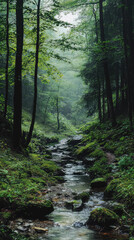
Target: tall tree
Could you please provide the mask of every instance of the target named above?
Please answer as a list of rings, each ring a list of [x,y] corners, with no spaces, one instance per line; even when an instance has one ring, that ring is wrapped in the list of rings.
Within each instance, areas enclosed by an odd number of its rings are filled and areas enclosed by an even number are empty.
[[[106,50],[105,35],[104,28],[103,11],[103,0],[99,0],[99,5],[100,21],[100,31],[101,37],[102,49],[104,53],[103,61],[104,75],[105,73],[106,88],[107,98],[110,112],[111,122],[112,120],[112,125],[115,126],[116,124],[116,120],[114,110],[112,95],[111,85],[109,72],[108,65],[108,60],[106,54]]]
[[[41,0],[38,0],[37,9],[37,35],[36,48],[35,65],[34,82],[34,97],[33,106],[32,119],[29,131],[26,142],[26,144],[27,146],[30,142],[32,135],[32,134],[34,127],[35,120],[36,114],[37,97],[37,84],[38,70],[38,66],[39,50],[39,46],[40,42],[39,44],[40,36],[40,6]]]
[[[9,83],[8,78],[8,74],[9,58],[9,0],[7,0],[7,7],[6,12],[7,10],[6,17],[6,46],[7,50],[6,57],[6,66],[5,70],[6,68],[5,73],[5,104],[4,115],[6,118],[7,111],[8,95],[8,85],[9,85],[8,81]]]
[[[99,118],[100,122],[102,121],[102,117],[101,104],[101,83],[99,73],[99,65],[97,61],[96,71],[96,75],[98,84],[98,106]],[[99,41],[98,27],[97,18],[95,8],[93,5],[93,13],[95,22],[95,26],[96,40],[97,45]]]
[[[131,126],[132,126],[133,107],[133,84],[134,86],[133,81],[134,74],[133,65],[134,56],[133,37],[133,30],[132,9],[132,1],[130,0],[126,0],[124,1],[122,0],[122,14],[123,24],[122,22],[123,28],[123,35],[124,45],[124,49],[126,72],[127,90],[128,90],[127,92],[128,98],[127,96],[128,102],[128,110],[129,118]]]
[[[24,30],[23,23],[23,0],[16,0],[16,23],[17,41],[16,60],[15,66],[15,70],[14,89],[14,110],[13,129],[13,144],[15,149],[19,148],[21,144],[21,128],[22,110],[22,62],[23,44],[23,34]]]

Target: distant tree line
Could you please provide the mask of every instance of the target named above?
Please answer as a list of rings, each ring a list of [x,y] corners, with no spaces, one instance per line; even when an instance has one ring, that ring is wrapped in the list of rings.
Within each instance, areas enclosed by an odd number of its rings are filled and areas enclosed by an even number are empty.
[[[92,45],[92,49],[93,50],[89,51],[88,60],[82,72],[81,73],[89,87],[89,91],[85,94],[84,98],[88,105],[90,105],[90,99],[96,96],[97,102],[97,109],[99,114],[99,118],[101,122],[107,119],[111,119],[113,126],[116,125],[116,116],[123,114],[127,114],[132,125],[133,116],[134,108],[134,31],[133,33],[134,25],[134,2],[131,0],[122,0],[114,1],[106,0],[108,1],[99,0],[98,4],[93,5],[92,9],[93,13],[94,20],[94,26],[92,26],[95,34],[94,33],[93,37],[95,41]],[[91,46],[88,42],[87,48]]]
[[[83,88],[81,79],[76,77],[68,62],[67,57],[72,58],[71,50],[75,50],[75,46],[64,34],[61,38],[56,31],[58,26],[67,27],[69,24],[57,19],[57,16],[61,7],[59,1],[55,0],[50,1],[46,0],[2,0],[0,3],[0,9],[1,13],[0,18],[0,46],[1,50],[0,59],[0,104],[2,108],[0,113],[7,119],[9,115],[7,111],[9,105],[12,106],[13,111],[13,115],[11,118],[12,124],[12,141],[15,149],[19,149],[22,147],[27,147],[31,140],[36,116],[41,123],[45,125],[50,124],[58,130],[65,127],[60,118],[65,117],[74,124],[81,122],[85,113],[82,106],[76,102],[80,100],[81,92]],[[31,119],[29,125],[29,131],[24,132],[22,125],[23,125],[23,109],[31,114]],[[62,74],[62,69],[65,74],[65,78],[61,82]],[[70,51],[65,53],[65,49]],[[70,68],[72,72],[70,74]]]
[[[79,9],[80,15],[80,23],[79,28],[76,29],[80,35],[82,42],[85,41],[85,46],[84,50],[87,56],[87,59],[81,72],[81,75],[87,85],[87,89],[83,97],[87,107],[89,116],[97,111],[99,116],[100,122],[110,119],[112,122],[113,126],[116,125],[116,119],[118,115],[123,114],[128,115],[131,126],[132,124],[134,109],[134,0],[102,0],[94,1],[80,0],[76,1],[64,0],[63,3],[67,9],[74,11]]]

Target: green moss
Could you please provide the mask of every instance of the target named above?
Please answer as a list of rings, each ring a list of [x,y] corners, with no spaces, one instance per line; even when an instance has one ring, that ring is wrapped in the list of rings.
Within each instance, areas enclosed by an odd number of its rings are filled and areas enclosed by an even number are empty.
[[[41,168],[47,172],[48,172],[51,173],[49,172],[55,173],[62,168],[58,167],[60,166],[57,166],[55,162],[51,161],[44,161],[44,162],[41,167]]]
[[[104,149],[108,151],[113,152],[116,150],[116,142],[113,141],[113,140],[109,140],[105,142],[107,143],[104,144]]]
[[[98,208],[92,211],[88,221],[87,224],[90,225],[90,224],[93,225],[99,225],[105,227],[109,226],[113,224],[116,225],[114,224],[119,224],[119,218],[117,214],[110,210],[105,208]]]
[[[39,154],[32,153],[31,152],[30,157],[34,162],[36,162],[41,158]]]
[[[76,208],[80,208],[82,204],[82,201],[74,200],[69,201],[65,202],[65,206],[67,209],[71,209],[75,211],[76,210],[78,209]]]
[[[125,206],[123,206],[125,205],[120,203],[117,203],[113,204],[112,208],[112,212],[113,210],[116,214],[121,215],[124,213]]]
[[[112,180],[109,184],[105,190],[104,195],[106,197],[115,199],[123,203],[129,208],[133,208],[134,206],[134,190],[133,192],[134,186],[134,180],[132,179],[128,179],[128,178],[126,175],[122,177],[117,179]]]
[[[58,182],[61,182],[61,178],[56,177],[61,170],[56,164],[51,161],[47,161],[44,159],[44,155],[40,156],[37,154],[30,154],[30,157],[20,154],[13,152],[10,149],[6,150],[4,149],[0,151],[1,158],[0,159],[0,165],[3,167],[0,171],[0,207],[5,207],[8,209],[15,209],[16,202],[20,202],[21,204],[28,201],[32,199],[41,200],[39,192],[44,188],[44,185],[47,186],[50,184],[54,184]]]
[[[87,202],[90,196],[90,193],[88,192],[83,192],[79,194],[74,198],[77,199],[81,199],[83,203],[84,202]]]
[[[63,183],[65,182],[64,177],[60,176],[55,176],[55,179],[58,181],[56,182]]]
[[[90,155],[90,156],[98,159],[99,158],[101,158],[105,156],[105,155],[104,151],[99,148],[96,148]]]
[[[106,179],[104,178],[97,178],[91,181],[91,187],[93,188],[97,188],[106,187],[107,183]]]
[[[91,142],[89,143],[84,146],[78,148],[75,153],[76,153],[77,156],[83,156],[89,154],[93,151],[95,150],[97,144],[95,143],[97,142]]]
[[[106,175],[106,173],[107,175],[109,171],[109,167],[107,163],[107,159],[106,157],[102,157],[102,158],[96,161],[92,167],[88,169],[88,171],[90,175],[91,179],[93,179],[97,177],[102,177]]]
[[[8,211],[4,211],[6,212],[0,212],[0,220],[2,223],[7,224],[8,222],[12,217],[12,213]]]
[[[36,202],[34,201],[25,202],[22,204],[18,202],[18,204],[16,204],[16,211],[15,211],[17,216],[21,216],[26,218],[39,219],[44,219],[45,216],[51,213],[54,209],[51,201],[47,200],[37,201]]]
[[[115,197],[113,196],[117,194],[117,185],[121,183],[121,180],[119,179],[113,179],[108,185],[105,190],[104,195],[104,196],[108,198]]]

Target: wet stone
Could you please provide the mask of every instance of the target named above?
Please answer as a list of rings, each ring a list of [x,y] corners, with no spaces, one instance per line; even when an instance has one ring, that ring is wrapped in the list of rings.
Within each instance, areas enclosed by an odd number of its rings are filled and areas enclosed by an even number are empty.
[[[80,228],[84,226],[84,223],[80,222],[75,222],[73,225],[73,227],[78,228]]]
[[[24,232],[27,230],[26,228],[22,226],[18,226],[17,229],[18,230]]]

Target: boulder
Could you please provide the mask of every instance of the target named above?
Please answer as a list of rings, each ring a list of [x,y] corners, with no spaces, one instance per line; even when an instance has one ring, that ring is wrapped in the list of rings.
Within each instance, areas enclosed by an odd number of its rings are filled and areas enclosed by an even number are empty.
[[[16,208],[16,214],[23,217],[30,219],[44,219],[45,216],[51,213],[54,209],[52,204],[51,201],[47,200],[43,200],[45,201],[38,202],[34,202],[30,201],[26,203],[18,205]]]
[[[91,187],[94,188],[102,188],[107,186],[107,181],[103,178],[97,178],[91,181]]]
[[[119,216],[114,212],[106,208],[97,208],[92,211],[90,216],[87,222],[87,225],[98,225],[103,227],[107,227],[111,225],[115,225],[119,223]]]
[[[82,192],[75,196],[75,199],[79,199],[82,200],[83,203],[88,201],[90,196],[90,192],[89,191],[85,191],[83,192]]]
[[[83,137],[81,136],[83,135],[77,135],[73,137],[68,141],[68,143],[69,145],[74,146],[79,143],[80,143]]]
[[[78,200],[73,200],[71,201],[65,202],[65,207],[68,209],[72,209],[74,211],[81,211],[83,209],[84,205],[82,201],[81,200],[77,201]]]
[[[73,204],[73,211],[77,211],[75,212],[79,211],[82,211],[84,206],[83,202],[81,200]]]

